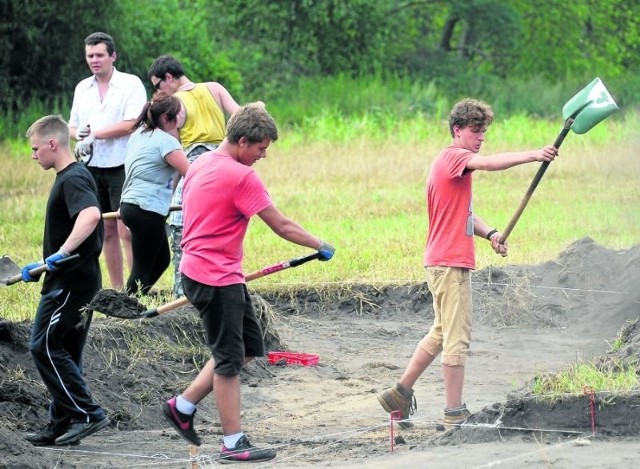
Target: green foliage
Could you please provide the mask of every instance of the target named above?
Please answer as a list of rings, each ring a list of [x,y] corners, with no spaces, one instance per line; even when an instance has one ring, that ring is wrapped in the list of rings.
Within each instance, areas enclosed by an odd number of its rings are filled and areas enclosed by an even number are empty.
[[[48,104],[63,96],[70,100],[74,88],[78,81],[88,74],[84,58],[84,38],[91,32],[99,30],[103,24],[101,18],[112,16],[113,3],[95,0],[66,0],[62,2],[41,2],[21,0],[10,0],[0,3],[0,68],[3,72],[0,76],[0,108],[15,118],[25,104],[35,101]],[[92,14],[99,11],[100,15]]]
[[[9,141],[16,140],[21,140],[24,136],[26,131],[31,124],[44,115],[51,114],[61,114],[66,120],[69,113],[69,104],[58,97],[46,100],[38,100],[34,98],[27,104],[15,110],[10,109],[6,111],[2,119],[0,119],[0,134],[5,139]]]
[[[152,92],[145,73],[156,56],[171,53],[184,63],[189,77],[197,81],[220,80],[240,102],[284,96],[303,79],[321,81],[331,77],[378,77],[388,80],[402,79],[423,86],[434,84],[440,93],[452,101],[463,95],[492,96],[494,89],[539,81],[530,91],[516,87],[504,110],[520,107],[513,100],[543,101],[549,107],[549,92],[543,87],[550,87],[552,96],[560,86],[570,90],[600,75],[606,83],[617,84],[622,105],[637,105],[640,92],[636,77],[640,67],[640,3],[623,0],[579,0],[569,3],[558,0],[269,0],[239,0],[231,3],[221,0],[114,0],[106,3],[95,0],[70,0],[41,3],[23,0],[7,0],[0,5],[0,45],[3,51],[0,62],[5,73],[0,76],[0,108],[8,119],[19,118],[15,111],[34,101],[51,108],[53,98],[69,103],[76,83],[89,74],[83,55],[83,38],[99,29],[115,36],[119,69],[140,76]]]
[[[351,121],[353,117],[374,119],[380,122],[390,119],[396,122],[423,114],[429,116],[442,116],[448,113],[449,104],[447,99],[434,84],[423,83],[404,77],[383,76],[353,77],[343,73],[331,78],[316,78],[300,79],[296,85],[286,89],[281,93],[267,97],[266,101],[270,111],[277,119],[280,126],[306,127],[331,115]]]
[[[265,97],[269,109],[281,127],[293,127],[313,133],[316,123],[325,121],[331,116],[331,120],[366,119],[389,124],[402,122],[406,126],[406,121],[423,116],[428,119],[446,119],[453,103],[462,97],[469,96],[489,102],[497,115],[503,120],[511,116],[531,116],[556,121],[561,125],[561,109],[568,100],[589,82],[550,82],[538,77],[506,80],[488,76],[478,79],[464,87],[458,87],[442,80],[423,81],[401,76],[383,76],[353,77],[342,74],[332,78],[318,78],[300,79],[295,86],[288,88],[281,93]],[[638,85],[616,88],[608,84],[610,91],[622,91],[618,96],[629,101],[634,98],[624,98],[627,92],[637,92]],[[332,135],[329,127],[326,135]],[[394,125],[384,125],[390,129]]]
[[[217,25],[211,31],[226,51],[230,50],[235,62],[241,70],[245,86],[256,94],[281,91],[301,77],[322,77],[345,73],[352,75],[371,73],[382,68],[386,61],[386,52],[390,39],[386,18],[387,9],[385,2],[365,0],[328,0],[319,2],[306,0],[274,0],[267,2],[260,0],[239,0],[234,2],[214,1],[209,3],[208,14],[209,23]]]
[[[464,0],[460,1],[452,1],[443,27],[439,45],[439,50],[463,59],[467,68],[475,72],[494,73],[503,77],[507,74],[510,64],[514,58],[513,51],[521,28],[519,14],[508,3],[494,0]]]
[[[615,76],[638,67],[638,49],[640,45],[640,3],[623,0],[585,0],[573,2],[567,2],[560,0],[518,0],[515,6],[523,16],[523,28],[518,54],[518,61],[513,64],[513,73],[520,75],[529,74],[542,74],[548,78],[564,79],[569,76],[577,76],[583,79],[588,76],[606,74],[606,78]]]
[[[209,34],[211,26],[204,12],[210,2],[203,0],[158,0],[145,2],[133,1],[116,1],[117,12],[111,20],[110,25],[119,52],[117,66],[124,71],[138,75],[147,86],[149,93],[153,92],[147,76],[148,68],[157,57],[164,54],[171,54],[183,63],[188,77],[195,81],[221,81],[234,96],[241,94],[243,87],[242,79],[236,66],[226,51],[221,49]]]

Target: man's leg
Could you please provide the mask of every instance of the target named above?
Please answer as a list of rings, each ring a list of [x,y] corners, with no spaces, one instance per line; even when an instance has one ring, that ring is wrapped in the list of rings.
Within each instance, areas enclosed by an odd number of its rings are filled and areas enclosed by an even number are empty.
[[[387,389],[377,396],[379,402],[384,409],[388,412],[392,412],[397,411],[401,412],[402,421],[398,424],[403,428],[407,428],[414,425],[408,420],[417,408],[416,401],[414,397],[413,387],[417,380],[430,365],[433,361],[440,351],[439,342],[431,336],[437,328],[437,318],[436,323],[428,335],[423,338],[416,348],[401,378],[395,386]]]
[[[103,253],[109,276],[111,287],[117,290],[124,290],[124,285],[123,260],[122,251],[118,229],[118,221],[112,219],[108,219],[104,221],[104,232]]]
[[[194,427],[193,421],[195,416],[197,404],[213,391],[214,376],[213,372],[214,366],[214,360],[210,359],[201,370],[195,379],[183,393],[178,396],[171,398],[162,404],[162,411],[165,418],[170,423],[180,436],[193,445],[200,446],[201,440]]]
[[[214,376],[214,367],[215,363],[213,359],[210,359],[205,365],[194,380],[180,396],[196,406],[199,403],[208,395],[213,391],[215,379]],[[250,357],[245,357],[245,365],[253,359]]]
[[[60,289],[43,295],[34,322],[30,344],[30,350],[36,366],[56,405],[57,410],[77,421],[98,419],[104,416],[104,411],[93,400],[87,385],[82,375],[82,353],[91,320],[84,321],[80,310],[94,295],[85,293],[74,293]]]
[[[405,389],[412,389],[418,379],[430,365],[434,361],[435,356],[429,353],[419,344],[416,348],[399,382]]]
[[[109,259],[106,255],[107,235],[107,228],[105,222],[105,238],[104,242],[105,248],[105,258],[113,288],[120,290],[124,289],[124,272],[123,251],[128,264],[129,270],[133,264],[133,257],[131,241],[131,235],[128,229],[121,220],[111,220],[112,224],[112,235],[114,239],[110,241],[110,253],[114,256],[111,264],[109,264]],[[103,201],[104,195],[101,199],[101,206],[109,206],[111,211],[115,211],[119,210],[123,184],[125,180],[125,172],[124,165],[118,167],[103,169],[103,179],[106,186],[108,200]]]
[[[124,290],[124,280],[122,254],[116,220],[107,218],[104,222],[104,238],[102,252],[109,276],[111,287],[117,290]],[[98,199],[102,213],[109,212],[118,210],[120,198],[113,195],[111,190],[112,182],[111,174],[113,170],[88,166],[88,169],[95,181],[98,192]]]
[[[130,231],[124,224],[121,220],[117,220],[117,226],[118,236],[120,240],[122,248],[124,252],[124,259],[126,259],[127,265],[129,270],[131,270],[133,263],[133,257],[132,240]],[[124,272],[124,263],[121,268]]]
[[[465,423],[472,414],[467,408],[466,404],[462,403],[462,395],[465,369],[463,365],[450,366],[443,363],[442,369],[445,391],[446,406],[444,410],[444,418],[445,430],[450,430]]]
[[[446,408],[454,408],[462,406],[462,396],[465,370],[465,366],[451,366],[442,364],[442,374],[444,383]]]
[[[212,392],[214,387],[214,360],[210,359],[205,365],[195,379],[181,395],[181,397],[193,404],[196,405]]]
[[[466,359],[471,340],[472,316],[472,301],[471,294],[470,273],[468,269],[456,268],[448,268],[444,276],[441,303],[444,337],[443,345],[442,370],[445,392],[445,399],[444,420],[446,429],[450,429],[457,425],[463,424],[471,414],[462,401]]]
[[[227,376],[214,373],[213,384],[216,403],[222,426],[223,435],[233,435],[241,432],[240,403],[240,380],[239,375],[233,376]]]
[[[414,396],[413,387],[420,377],[442,350],[442,319],[436,293],[437,285],[433,284],[434,278],[432,272],[427,268],[427,283],[434,299],[434,322],[428,333],[417,346],[401,378],[395,386],[387,389],[378,395],[377,398],[382,407],[388,412],[401,411],[403,421],[398,424],[404,428],[412,426],[411,422],[407,421],[416,409],[417,405]]]

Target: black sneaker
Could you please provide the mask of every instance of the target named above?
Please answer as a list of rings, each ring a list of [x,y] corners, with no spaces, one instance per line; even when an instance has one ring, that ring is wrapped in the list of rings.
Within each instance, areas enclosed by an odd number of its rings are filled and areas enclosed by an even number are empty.
[[[72,423],[64,434],[55,439],[55,445],[64,445],[76,443],[82,439],[104,428],[110,424],[108,417],[104,416],[103,418],[89,423]]]
[[[174,397],[162,404],[162,410],[163,414],[166,419],[178,433],[181,437],[191,444],[197,446],[201,446],[201,440],[194,429],[193,422],[195,411],[192,415],[185,414],[177,410],[176,403],[176,397]]]
[[[276,452],[270,449],[260,449],[252,446],[244,434],[232,449],[227,448],[223,445],[221,449],[219,462],[224,463],[247,462],[254,462],[267,461],[272,459],[276,456]]]
[[[32,445],[37,446],[52,446],[56,444],[55,442],[56,438],[62,435],[65,431],[59,431],[54,427],[53,423],[49,423],[38,432],[30,432],[24,434],[24,439],[31,443]],[[79,442],[74,442],[73,444],[79,444]]]

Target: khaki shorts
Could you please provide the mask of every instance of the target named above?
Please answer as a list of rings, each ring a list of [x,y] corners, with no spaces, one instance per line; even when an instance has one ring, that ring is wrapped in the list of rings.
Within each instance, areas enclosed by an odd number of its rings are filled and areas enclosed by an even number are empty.
[[[470,270],[465,268],[447,267],[436,267],[426,267],[428,286],[433,298],[434,312],[434,322],[429,332],[418,345],[435,358],[442,351],[441,363],[450,366],[464,366],[471,339],[472,309]]]

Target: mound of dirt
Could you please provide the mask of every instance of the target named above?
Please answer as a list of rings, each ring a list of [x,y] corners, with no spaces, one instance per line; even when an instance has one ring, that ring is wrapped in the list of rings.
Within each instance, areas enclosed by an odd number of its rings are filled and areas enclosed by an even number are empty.
[[[526,389],[508,389],[513,380],[529,381],[540,368],[559,368],[581,353],[580,359],[596,360],[603,367],[639,366],[640,360],[640,246],[620,251],[608,250],[587,238],[570,245],[555,261],[533,266],[519,265],[492,267],[473,273],[474,333],[466,392],[475,397],[470,403],[476,410],[468,426],[444,434],[437,432],[443,393],[437,367],[428,371],[415,387],[420,405],[415,428],[401,435],[407,450],[427,450],[430,446],[526,440],[542,429],[553,429],[560,438],[591,433],[595,404],[599,437],[636,436],[640,433],[640,417],[630,410],[640,405],[640,395],[587,395],[542,402],[529,396]],[[262,440],[279,447],[283,462],[295,457],[291,465],[320,465],[326,462],[357,465],[387,452],[386,414],[379,408],[374,394],[397,380],[414,347],[430,325],[433,314],[430,294],[425,284],[379,286],[350,284],[329,292],[312,289],[254,294],[254,301],[261,312],[268,350],[292,350],[319,354],[321,362],[315,367],[273,367],[264,359],[255,360],[243,370],[243,424]],[[112,450],[134,453],[144,447],[148,458],[183,445],[158,412],[160,403],[185,388],[209,357],[197,312],[190,306],[144,321],[106,318],[96,313],[84,357],[84,371],[94,398],[104,406],[113,425],[81,443],[78,451],[66,447],[63,453],[34,447],[23,440],[22,433],[40,428],[47,420],[48,395],[34,367],[28,349],[31,324],[0,321],[0,467],[122,467],[132,462]],[[220,430],[216,408],[209,399],[198,407],[197,428],[214,453],[219,442]],[[363,429],[382,419],[383,424],[342,446],[340,434],[350,425]],[[318,432],[324,429],[330,435],[321,440]],[[185,467],[185,460],[170,467]]]

